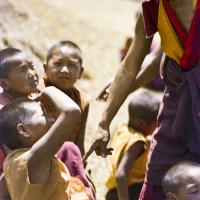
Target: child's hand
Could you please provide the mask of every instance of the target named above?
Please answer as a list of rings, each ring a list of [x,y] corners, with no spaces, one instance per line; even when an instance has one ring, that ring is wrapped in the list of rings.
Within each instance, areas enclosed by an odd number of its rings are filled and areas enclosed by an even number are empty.
[[[40,101],[40,100],[42,93],[40,92],[41,93],[31,95],[30,98],[31,99],[35,101]]]
[[[100,93],[96,99],[98,101],[106,102],[109,94],[109,87],[108,89],[107,87],[103,89]]]
[[[49,86],[51,87],[47,87],[43,89],[40,93],[33,96],[32,99],[36,101],[41,103],[41,105],[44,109],[47,114],[56,119],[59,114],[59,112],[57,112],[56,108],[52,101],[51,101],[49,97],[49,93],[53,93],[55,89],[58,90],[53,86]]]
[[[110,83],[106,85],[97,97],[96,100],[99,101],[106,102],[109,94],[109,88],[111,84],[112,83]]]

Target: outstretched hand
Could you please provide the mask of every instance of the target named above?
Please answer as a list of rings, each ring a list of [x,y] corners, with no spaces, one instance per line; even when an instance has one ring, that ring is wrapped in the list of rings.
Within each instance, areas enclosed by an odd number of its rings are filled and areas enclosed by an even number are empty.
[[[109,82],[103,89],[99,94],[96,99],[97,101],[106,102],[108,98],[110,86],[111,84],[111,82]]]
[[[83,158],[83,162],[85,162],[90,155],[95,151],[98,156],[102,156],[104,159],[107,155],[111,155],[113,150],[113,148],[107,148],[107,145],[110,139],[110,134],[108,129],[104,129],[101,127],[100,126],[96,133],[91,146],[84,156]]]

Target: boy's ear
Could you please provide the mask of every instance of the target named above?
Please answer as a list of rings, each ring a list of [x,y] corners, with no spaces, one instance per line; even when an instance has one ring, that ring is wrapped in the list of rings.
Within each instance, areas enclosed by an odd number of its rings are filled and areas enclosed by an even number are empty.
[[[166,197],[168,198],[165,200],[177,200],[177,198],[175,194],[171,192],[167,192]]]
[[[26,138],[30,137],[30,135],[25,126],[21,123],[17,125],[17,129],[20,135]]]
[[[6,79],[0,79],[0,85],[3,89],[4,90],[6,91],[9,90],[9,81]]]
[[[81,66],[79,77],[79,79],[80,79],[84,71],[84,68]]]

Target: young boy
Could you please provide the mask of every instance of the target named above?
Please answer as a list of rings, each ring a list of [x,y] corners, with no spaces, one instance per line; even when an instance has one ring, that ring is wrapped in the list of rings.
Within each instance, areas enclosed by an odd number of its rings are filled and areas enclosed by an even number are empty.
[[[70,172],[71,176],[75,176],[80,178],[86,187],[90,188],[94,191],[93,187],[86,176],[86,175],[81,166],[82,164],[82,160],[79,151],[81,151],[81,155],[84,155],[85,151],[84,147],[85,135],[85,129],[89,108],[89,99],[87,95],[83,92],[78,89],[74,86],[76,82],[81,76],[83,72],[82,62],[82,54],[81,50],[78,45],[70,41],[60,41],[49,49],[47,57],[46,65],[44,65],[45,73],[44,81],[46,86],[54,86],[62,91],[74,100],[79,106],[81,110],[81,120],[78,130],[71,135],[71,139],[78,147],[68,142],[64,143],[57,153],[58,157],[63,161],[68,168]],[[52,113],[52,117],[56,119],[56,113]],[[65,156],[70,153],[70,157]]]
[[[0,85],[3,89],[3,93],[0,94],[0,109],[5,105],[10,102],[16,98],[21,97],[28,97],[28,95],[32,93],[37,91],[38,81],[38,76],[36,72],[32,62],[28,59],[26,55],[19,50],[17,49],[11,48],[7,48],[1,51],[0,52]],[[1,141],[0,144],[0,174],[2,173],[3,167],[3,161],[5,157],[5,150],[1,145]]]
[[[28,95],[34,92],[37,92],[38,80],[38,76],[33,65],[33,64],[26,55],[19,50],[14,48],[7,48],[1,51],[0,52],[0,85],[3,89],[3,91],[0,95],[0,110],[5,105],[12,101],[16,98],[21,97],[28,97]],[[0,139],[0,199],[9,199],[9,196],[5,182],[3,174],[3,164],[7,151],[7,150],[6,146],[2,145]]]
[[[163,179],[163,189],[166,195],[166,200],[199,200],[200,198],[200,165],[197,163],[189,161],[183,161],[176,164],[169,169],[165,175]]]
[[[46,64],[44,67],[45,69],[45,80],[46,86],[54,86],[61,90],[74,100],[79,106],[82,114],[80,126],[76,133],[74,133],[72,140],[78,146],[80,150],[83,156],[85,152],[84,145],[85,131],[85,127],[87,119],[89,107],[89,99],[85,93],[77,89],[74,85],[81,76],[83,72],[82,61],[82,53],[80,48],[74,43],[70,41],[61,41],[51,47],[48,52]],[[58,152],[58,156],[62,156],[62,152]]]
[[[3,107],[3,108],[0,112],[0,137],[2,142],[11,149],[4,163],[4,173],[9,192],[12,200],[23,199],[35,199],[39,200],[48,199],[56,200],[73,199],[89,199],[84,185],[77,179],[71,178],[67,169],[62,162],[61,162],[54,156],[64,141],[69,140],[74,131],[76,130],[80,120],[80,109],[69,97],[59,90],[54,87],[46,87],[38,98],[41,102],[48,101],[49,105],[43,108],[36,102],[27,98],[15,100]],[[59,114],[56,120],[52,125],[47,116],[46,111],[53,108]]]
[[[160,101],[152,93],[148,92],[143,92],[138,95],[134,95],[130,101],[128,109],[129,113],[129,118],[128,125],[123,125],[118,128],[114,134],[112,142],[112,146],[114,150],[112,155],[108,157],[109,165],[110,170],[111,168],[111,173],[108,178],[106,184],[108,188],[108,192],[106,196],[106,200],[138,200],[141,188],[144,180],[146,163],[148,150],[148,145],[147,136],[151,134],[154,130],[156,126],[156,117],[159,109]]]

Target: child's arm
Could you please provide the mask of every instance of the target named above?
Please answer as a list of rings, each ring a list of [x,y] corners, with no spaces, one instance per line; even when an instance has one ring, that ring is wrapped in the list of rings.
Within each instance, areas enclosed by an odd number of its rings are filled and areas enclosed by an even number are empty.
[[[79,148],[81,152],[82,157],[85,153],[84,143],[85,139],[85,131],[87,120],[89,109],[89,102],[88,104],[85,108],[83,113],[82,114],[82,121],[79,133],[78,134],[75,142]]]
[[[117,185],[117,191],[119,200],[131,200],[129,199],[128,188],[128,174],[130,170],[133,165],[134,161],[144,152],[144,143],[141,141],[138,142],[133,144],[128,150],[125,154],[120,162],[115,174],[116,181]]]
[[[4,174],[1,174],[0,177],[0,200],[11,200],[9,192],[6,184]]]
[[[49,177],[50,173],[51,165],[51,161],[54,156],[65,140],[69,140],[71,134],[73,134],[79,126],[80,122],[80,110],[77,104],[71,100],[68,96],[59,90],[54,87],[48,87],[44,89],[41,95],[41,101],[50,100],[58,111],[60,111],[60,114],[55,122],[43,137],[38,140],[31,148],[28,160],[29,178],[32,183],[38,183],[44,181]]]

